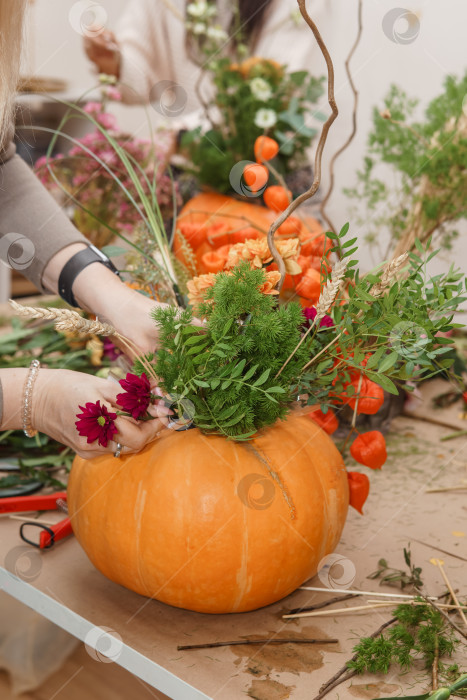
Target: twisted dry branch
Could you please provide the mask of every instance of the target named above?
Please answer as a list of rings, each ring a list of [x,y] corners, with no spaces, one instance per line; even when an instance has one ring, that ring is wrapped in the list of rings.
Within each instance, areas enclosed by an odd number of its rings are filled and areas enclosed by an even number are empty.
[[[330,198],[334,188],[335,179],[334,174],[334,163],[349,146],[355,137],[357,130],[357,115],[359,94],[356,88],[350,69],[350,63],[360,42],[363,28],[362,17],[362,0],[359,0],[358,13],[358,29],[356,38],[349,53],[345,62],[345,69],[354,98],[352,117],[352,130],[347,140],[334,154],[331,159],[329,167],[330,178],[329,187],[320,204],[320,213],[331,231],[336,232],[336,229],[326,213],[326,206]]]
[[[334,67],[328,50],[316,25],[310,17],[305,6],[305,0],[297,0],[301,14],[313,33],[326,63],[328,78],[328,102],[331,108],[331,113],[323,126],[315,155],[314,172],[314,179],[310,188],[295,199],[275,220],[272,224],[267,235],[268,245],[281,276],[277,286],[279,292],[282,287],[286,275],[285,264],[274,242],[275,233],[280,226],[302,203],[315,195],[321,183],[321,167],[323,151],[331,125],[339,115],[334,94]]]

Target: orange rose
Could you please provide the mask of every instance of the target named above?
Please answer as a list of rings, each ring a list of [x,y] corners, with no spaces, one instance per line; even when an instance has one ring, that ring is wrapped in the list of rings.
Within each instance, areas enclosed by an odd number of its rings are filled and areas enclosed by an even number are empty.
[[[212,273],[209,273],[198,276],[187,282],[188,296],[190,304],[195,308],[201,303],[205,301],[205,294],[207,290],[213,286],[216,280],[216,274]]]
[[[301,274],[302,269],[297,259],[299,255],[299,239],[287,239],[282,241],[277,241],[277,248],[284,261],[287,273],[292,275]]]
[[[271,259],[271,255],[268,247],[266,238],[261,238],[259,239],[250,239],[242,243],[237,243],[230,248],[228,258],[226,264],[226,268],[235,267],[239,261],[244,260],[250,261],[253,268],[261,268],[264,262]]]
[[[259,287],[259,291],[267,295],[279,294],[279,292],[274,288],[279,281],[281,277],[280,273],[278,271],[266,272],[266,281]]]

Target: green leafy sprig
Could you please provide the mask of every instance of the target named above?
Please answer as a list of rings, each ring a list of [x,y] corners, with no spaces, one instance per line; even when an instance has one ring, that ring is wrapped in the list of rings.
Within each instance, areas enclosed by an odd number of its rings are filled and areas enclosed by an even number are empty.
[[[191,401],[195,409],[195,424],[204,431],[219,434],[239,440],[248,439],[261,427],[273,424],[277,419],[285,416],[294,398],[300,369],[308,358],[310,344],[305,342],[280,375],[275,377],[279,370],[298,343],[304,319],[299,304],[293,303],[278,307],[274,296],[264,294],[259,290],[265,281],[265,272],[260,269],[250,269],[248,263],[243,263],[233,270],[232,274],[221,273],[198,311],[207,319],[203,329],[192,325],[192,312],[187,310],[179,314],[172,308],[154,310],[153,316],[160,327],[160,341],[162,348],[156,355],[154,367],[164,389],[179,400]]]
[[[384,292],[375,296],[374,291],[380,285],[383,269],[375,270],[361,278],[358,269],[358,260],[353,259],[355,238],[345,242],[347,226],[338,234],[326,233],[334,242],[333,250],[348,258],[346,277],[347,285],[347,299],[342,298],[334,305],[332,313],[336,331],[330,341],[329,334],[315,334],[310,358],[301,376],[300,393],[309,393],[309,403],[320,402],[325,409],[331,393],[335,397],[346,395],[351,396],[355,389],[349,382],[356,372],[362,373],[390,393],[397,394],[400,388],[413,389],[407,382],[426,379],[451,367],[454,361],[451,339],[444,336],[448,331],[462,326],[453,321],[454,312],[466,298],[467,282],[463,274],[452,266],[448,272],[433,276],[428,276],[427,265],[440,250],[430,250],[431,239],[423,246],[417,240],[415,252],[410,255],[402,275],[398,275],[389,281]]]

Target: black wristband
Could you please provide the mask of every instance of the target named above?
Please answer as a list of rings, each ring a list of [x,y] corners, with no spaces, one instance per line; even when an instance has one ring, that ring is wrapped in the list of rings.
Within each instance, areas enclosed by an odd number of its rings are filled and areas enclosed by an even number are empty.
[[[90,264],[97,262],[101,263],[117,275],[120,273],[107,256],[106,256],[98,249],[94,245],[89,245],[89,247],[73,255],[63,268],[60,274],[58,284],[58,290],[61,297],[70,305],[75,307],[79,306],[72,292],[73,283],[80,272]]]

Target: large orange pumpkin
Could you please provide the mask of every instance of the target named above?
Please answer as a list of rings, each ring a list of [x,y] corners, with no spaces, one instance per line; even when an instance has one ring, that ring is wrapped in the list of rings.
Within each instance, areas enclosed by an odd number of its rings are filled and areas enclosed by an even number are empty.
[[[205,613],[221,613],[249,611],[272,603],[289,594],[315,573],[320,560],[336,547],[344,525],[349,501],[347,474],[340,454],[329,437],[305,416],[293,416],[259,433],[250,443],[238,443],[219,436],[205,436],[197,428],[180,433],[169,430],[139,454],[116,460],[111,454],[89,461],[76,457],[68,488],[68,502],[74,533],[95,566],[110,579],[141,594],[175,606]]]

